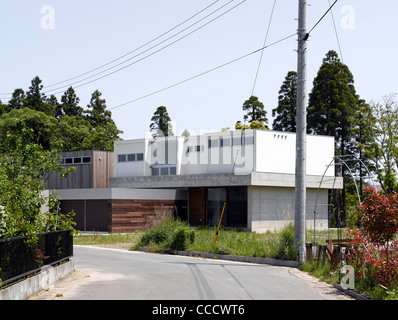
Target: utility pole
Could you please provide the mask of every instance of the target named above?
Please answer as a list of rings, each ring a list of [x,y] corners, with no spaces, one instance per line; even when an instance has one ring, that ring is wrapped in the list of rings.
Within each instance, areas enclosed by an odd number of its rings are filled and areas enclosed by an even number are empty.
[[[299,251],[299,263],[304,263],[306,256],[305,252],[306,214],[306,151],[307,111],[307,87],[306,71],[307,67],[306,63],[306,53],[307,47],[306,42],[309,36],[306,29],[306,20],[307,0],[299,0],[298,41],[297,88],[296,132],[296,165],[295,188],[295,209],[294,232],[294,242]]]

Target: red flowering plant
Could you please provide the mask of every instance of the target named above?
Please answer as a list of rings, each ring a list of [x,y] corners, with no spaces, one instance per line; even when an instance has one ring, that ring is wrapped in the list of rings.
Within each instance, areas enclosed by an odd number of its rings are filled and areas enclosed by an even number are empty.
[[[365,188],[364,191],[365,200],[358,206],[357,212],[361,228],[348,229],[348,235],[351,240],[351,247],[347,256],[350,265],[354,267],[357,276],[372,282],[391,288],[398,284],[398,243],[395,239],[398,232],[398,196],[395,192],[389,195],[383,195],[376,193],[373,188]]]

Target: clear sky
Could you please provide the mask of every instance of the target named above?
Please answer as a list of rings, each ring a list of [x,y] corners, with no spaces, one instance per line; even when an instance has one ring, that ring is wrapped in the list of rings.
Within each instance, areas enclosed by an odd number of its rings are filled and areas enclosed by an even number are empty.
[[[266,44],[271,44],[295,33],[297,29],[298,0],[277,0],[271,22],[270,21],[274,0],[111,0],[16,0],[0,2],[0,36],[0,99],[5,103],[16,87],[28,90],[31,81],[36,75],[42,79],[46,95],[56,94],[59,100],[63,92],[72,84],[81,100],[80,105],[85,108],[95,90],[101,91],[119,129],[123,131],[122,139],[142,138],[147,134],[151,118],[157,107],[166,106],[173,121],[174,132],[179,134],[186,128],[193,134],[209,131],[218,131],[225,126],[233,129],[237,120],[243,121],[242,103],[251,96],[261,51],[189,81],[144,98],[140,98],[188,79],[262,48],[268,27],[269,31]],[[397,58],[398,2],[390,0],[371,1],[357,0],[339,0],[333,8],[334,24],[331,13],[327,15],[312,32],[308,44],[308,93],[312,88],[312,82],[327,52],[331,49],[337,51],[354,76],[357,93],[368,102],[380,102],[384,95],[398,92],[398,67]],[[297,41],[295,36],[265,49],[254,92],[265,105],[270,127],[272,123],[272,109],[276,107],[279,89],[288,72],[297,68]],[[335,0],[309,0],[307,28],[311,29]]]

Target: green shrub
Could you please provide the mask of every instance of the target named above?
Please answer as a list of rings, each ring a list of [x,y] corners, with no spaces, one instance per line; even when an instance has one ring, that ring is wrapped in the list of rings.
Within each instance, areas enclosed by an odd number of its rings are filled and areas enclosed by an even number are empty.
[[[140,240],[140,245],[145,246],[149,245],[152,242],[156,244],[163,242],[167,239],[167,234],[165,230],[161,228],[154,228],[149,230],[143,234]]]
[[[138,246],[149,246],[153,245],[157,248],[163,250],[186,250],[187,246],[193,243],[195,239],[195,235],[194,230],[190,231],[187,224],[178,219],[166,219],[159,224],[155,227],[148,230],[142,235],[140,241],[138,242]]]
[[[178,228],[172,236],[172,239],[170,244],[170,248],[173,250],[185,250],[187,246],[188,233],[186,229],[187,228],[181,227],[179,228]]]
[[[282,259],[293,260],[297,260],[297,251],[294,242],[294,225],[293,223],[289,223],[289,224],[285,226],[283,230],[281,232],[279,238],[277,252],[277,258]]]

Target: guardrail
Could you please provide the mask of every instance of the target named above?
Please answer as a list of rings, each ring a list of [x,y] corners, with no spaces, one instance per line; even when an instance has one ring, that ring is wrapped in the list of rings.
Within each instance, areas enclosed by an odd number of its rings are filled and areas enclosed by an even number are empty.
[[[68,231],[55,231],[31,236],[24,236],[0,240],[0,284],[4,285],[34,273],[40,271],[43,266],[48,265],[53,265],[68,259],[73,256],[73,235]]]

